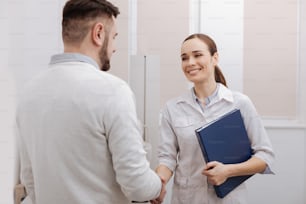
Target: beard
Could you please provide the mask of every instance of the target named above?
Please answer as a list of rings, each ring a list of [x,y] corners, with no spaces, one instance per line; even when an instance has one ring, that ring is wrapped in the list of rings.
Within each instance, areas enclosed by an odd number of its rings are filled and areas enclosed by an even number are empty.
[[[109,70],[111,66],[110,65],[110,58],[109,58],[107,53],[108,43],[108,34],[106,34],[103,44],[103,45],[100,50],[99,53],[99,57],[101,65],[100,69],[103,71],[107,71]]]

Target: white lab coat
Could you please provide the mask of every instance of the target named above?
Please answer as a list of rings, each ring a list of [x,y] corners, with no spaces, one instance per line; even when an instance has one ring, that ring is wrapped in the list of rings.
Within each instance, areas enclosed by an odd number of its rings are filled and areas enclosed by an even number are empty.
[[[260,158],[266,162],[268,166],[265,173],[271,173],[270,168],[274,159],[274,155],[272,147],[261,120],[249,98],[243,94],[231,91],[221,84],[218,84],[219,88],[217,94],[207,106],[202,110],[193,95],[193,89],[187,93],[166,103],[161,115],[161,139],[158,151],[159,163],[165,165],[174,172],[174,179],[172,199],[172,204],[247,204],[247,195],[245,182],[229,194],[223,199],[218,198],[215,193],[212,185],[208,184],[206,176],[201,174],[204,167],[205,163],[198,141],[195,134],[196,129],[214,120],[235,108],[240,109],[254,153],[254,156]]]

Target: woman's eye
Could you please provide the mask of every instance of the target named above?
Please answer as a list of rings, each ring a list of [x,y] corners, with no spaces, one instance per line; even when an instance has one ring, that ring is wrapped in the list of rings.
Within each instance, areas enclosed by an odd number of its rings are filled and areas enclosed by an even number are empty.
[[[182,57],[181,60],[183,61],[187,60],[187,57]]]

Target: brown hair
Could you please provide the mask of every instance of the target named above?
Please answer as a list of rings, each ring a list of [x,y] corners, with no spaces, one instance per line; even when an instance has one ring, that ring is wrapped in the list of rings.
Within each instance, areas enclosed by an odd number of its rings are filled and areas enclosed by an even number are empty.
[[[207,35],[199,33],[197,33],[189,36],[182,42],[184,42],[191,39],[197,38],[204,42],[208,47],[209,51],[212,56],[217,52],[217,47],[214,41]],[[216,65],[215,68],[215,78],[216,82],[221,83],[225,86],[227,86],[226,80],[220,68]]]
[[[113,16],[116,18],[120,13],[118,8],[106,0],[69,0],[65,5],[63,10],[62,27],[62,35],[64,42],[69,42],[74,43],[81,42],[87,34],[89,30],[91,21],[99,17],[103,17],[111,22]]]

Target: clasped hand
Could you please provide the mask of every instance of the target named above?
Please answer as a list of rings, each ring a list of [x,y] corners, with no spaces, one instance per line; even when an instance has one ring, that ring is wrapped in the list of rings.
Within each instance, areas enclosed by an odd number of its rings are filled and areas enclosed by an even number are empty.
[[[227,166],[222,163],[215,161],[214,161],[207,163],[207,164],[203,171],[202,172],[203,175],[207,176],[208,180],[208,182],[212,184],[213,185],[220,185],[226,181],[228,177],[227,168]]]
[[[161,204],[163,201],[166,194],[166,182],[165,180],[161,178],[162,186],[161,191],[159,197],[155,199],[150,201],[151,204]]]

